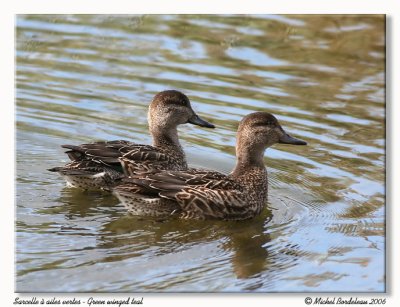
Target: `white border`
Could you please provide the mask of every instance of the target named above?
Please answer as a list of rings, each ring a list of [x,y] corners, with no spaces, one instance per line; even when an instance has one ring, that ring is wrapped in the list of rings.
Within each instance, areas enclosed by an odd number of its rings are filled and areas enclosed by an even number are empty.
[[[379,1],[373,0],[339,0],[329,1],[307,0],[289,0],[269,1],[249,0],[237,2],[230,0],[204,0],[200,1],[188,0],[184,1],[180,0],[152,0],[140,1],[124,0],[102,1],[62,0],[55,1],[49,0],[37,0],[33,1],[19,1],[19,3],[14,3],[12,8],[13,12],[34,14],[53,13],[120,14],[146,13],[163,14],[177,13],[182,14],[186,13],[197,14],[232,14],[230,13],[243,14],[252,13],[259,14],[263,13],[276,14],[344,14],[348,13],[361,14],[381,14],[393,12],[396,5],[396,0],[383,0]]]
[[[400,203],[399,192],[399,173],[394,170],[400,171],[399,131],[399,93],[400,87],[399,72],[400,68],[398,59],[400,55],[399,41],[400,33],[400,5],[398,0],[320,0],[316,1],[288,0],[248,0],[244,1],[224,0],[147,0],[143,1],[133,0],[94,1],[90,0],[41,0],[23,1],[10,1],[7,6],[2,1],[0,13],[1,48],[0,65],[1,71],[0,102],[6,113],[1,116],[0,125],[2,133],[1,138],[1,175],[0,188],[2,199],[0,206],[1,214],[0,232],[2,237],[0,269],[1,274],[0,301],[2,306],[17,306],[12,304],[18,294],[14,293],[14,164],[14,100],[14,14],[77,13],[86,13],[90,14],[101,13],[111,14],[156,13],[162,14],[173,13],[223,13],[318,14],[387,14],[390,21],[391,30],[387,32],[388,51],[387,72],[388,101],[387,116],[388,125],[387,140],[392,142],[387,147],[388,162],[387,173],[387,206],[391,206],[387,232],[389,239],[393,239],[387,248],[390,255],[388,265],[391,272],[391,280],[387,280],[388,292],[386,306],[400,306],[398,275],[399,244],[395,235],[400,233],[398,223],[395,218],[400,217],[399,210]],[[181,305],[202,306],[226,303],[250,304],[254,306],[275,306],[291,304],[289,306],[306,306],[304,302],[305,294],[290,295],[286,294],[230,294],[214,295],[210,294],[200,295],[176,294],[144,294],[144,304],[148,306],[172,306]],[[320,294],[310,294],[311,297],[324,296]],[[368,295],[368,297],[379,297],[380,295]],[[352,295],[361,298],[367,295]],[[60,298],[71,296],[62,294]],[[84,294],[76,297],[89,297]],[[109,295],[97,295],[104,298]],[[52,293],[45,297],[53,297]],[[125,295],[118,295],[121,299]]]

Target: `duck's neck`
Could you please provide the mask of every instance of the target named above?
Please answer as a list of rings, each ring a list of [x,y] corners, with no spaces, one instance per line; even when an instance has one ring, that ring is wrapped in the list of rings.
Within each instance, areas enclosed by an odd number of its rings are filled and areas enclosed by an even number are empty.
[[[259,146],[255,146],[249,143],[242,143],[236,147],[237,161],[236,165],[232,173],[230,174],[231,178],[240,184],[246,192],[249,201],[248,205],[254,209],[254,213],[255,215],[260,213],[266,204],[268,196],[268,180],[267,171],[264,165],[263,156],[265,148]]]
[[[236,165],[232,173],[233,177],[240,177],[250,170],[260,170],[260,172],[266,172],[263,159],[265,147],[257,144],[255,144],[250,141],[249,142],[243,141],[239,141],[236,146],[236,156],[237,158]]]
[[[184,154],[181,146],[179,141],[177,127],[167,127],[150,125],[150,132],[152,136],[153,140],[153,146],[160,148],[166,147],[174,150],[180,153]]]

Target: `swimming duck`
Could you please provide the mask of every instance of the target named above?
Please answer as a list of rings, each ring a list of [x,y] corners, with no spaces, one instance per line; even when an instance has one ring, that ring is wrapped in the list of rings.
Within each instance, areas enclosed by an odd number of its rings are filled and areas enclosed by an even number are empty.
[[[268,186],[267,171],[264,165],[263,157],[265,149],[276,143],[299,145],[306,145],[306,142],[295,138],[286,133],[273,115],[265,112],[255,112],[244,117],[239,124],[237,135],[236,150],[236,165],[232,172],[228,175],[213,171],[197,169],[189,169],[185,171],[165,171],[147,174],[142,176],[133,174],[130,169],[131,162],[124,157],[120,158],[122,166],[130,176],[121,180],[121,184],[114,187],[112,191],[132,214],[139,215],[161,216],[166,215],[179,214],[179,218],[210,219],[239,220],[251,218],[259,214],[265,206],[267,200]]]
[[[67,154],[72,162],[64,166],[52,168],[48,171],[57,172],[65,178],[68,186],[84,189],[107,189],[114,184],[117,179],[125,177],[119,159],[121,157],[130,162],[130,173],[141,174],[156,170],[187,170],[187,164],[185,154],[179,142],[177,127],[182,124],[189,123],[203,127],[214,128],[212,124],[200,118],[194,111],[187,96],[177,90],[166,90],[155,95],[149,107],[148,116],[149,129],[153,139],[153,146],[137,144],[125,140],[103,141],[78,145],[62,145],[61,147],[68,149]]]

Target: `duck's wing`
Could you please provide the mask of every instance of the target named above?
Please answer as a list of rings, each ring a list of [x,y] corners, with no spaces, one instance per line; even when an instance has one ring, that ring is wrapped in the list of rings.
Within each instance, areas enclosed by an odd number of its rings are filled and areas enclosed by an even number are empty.
[[[138,146],[148,146],[146,145],[139,145],[128,141],[120,140],[114,141],[101,141],[92,143],[77,145],[62,145],[61,147],[68,149],[70,149],[66,152],[70,159],[70,160],[75,161],[90,160],[108,165],[119,164],[118,158],[127,153]]]
[[[122,180],[122,184],[116,187],[116,189],[124,190],[128,189],[130,193],[156,197],[160,197],[176,201],[181,207],[185,217],[231,219],[235,219],[243,216],[243,209],[244,197],[241,185],[232,180],[228,176],[218,172],[203,170],[190,169],[187,171],[167,171],[141,176],[136,176],[128,178]]]
[[[128,141],[120,140],[115,141],[101,141],[92,143],[77,145],[62,145],[63,148],[70,149],[66,152],[71,160],[77,165],[81,162],[93,168],[100,167],[105,165],[125,174],[126,175],[145,174],[150,172],[168,169],[172,163],[174,158],[162,152],[158,148],[149,145],[137,144]]]

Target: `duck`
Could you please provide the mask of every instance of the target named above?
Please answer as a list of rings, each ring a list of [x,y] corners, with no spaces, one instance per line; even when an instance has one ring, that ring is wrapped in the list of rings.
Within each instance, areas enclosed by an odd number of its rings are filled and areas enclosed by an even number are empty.
[[[175,215],[184,219],[199,219],[240,220],[249,219],[259,215],[267,203],[268,191],[268,181],[267,170],[264,164],[264,154],[265,150],[275,144],[307,145],[306,142],[291,136],[285,132],[274,115],[266,112],[254,112],[244,117],[240,122],[238,128],[235,147],[236,155],[236,164],[232,172],[226,175],[217,171],[191,168],[181,171],[165,171],[149,173],[142,176],[133,173],[134,168],[130,169],[131,162],[124,157],[120,158],[121,164],[129,176],[122,179],[119,184],[113,187],[112,192],[132,215],[144,215],[157,217]]]
[[[187,123],[207,128],[215,128],[215,126],[201,118],[192,108],[189,98],[181,92],[176,90],[166,90],[156,94],[149,105],[148,114],[149,130],[153,141],[152,145],[137,144],[126,140],[102,141],[77,145],[64,145],[60,147],[68,149],[66,153],[71,161],[64,166],[51,168],[47,170],[58,173],[66,180],[67,186],[88,190],[100,190],[109,191],[116,181],[126,176],[119,160],[121,158],[130,162],[130,174],[143,174],[154,171],[167,170],[186,170],[188,167],[185,154],[178,138],[178,126]]]

